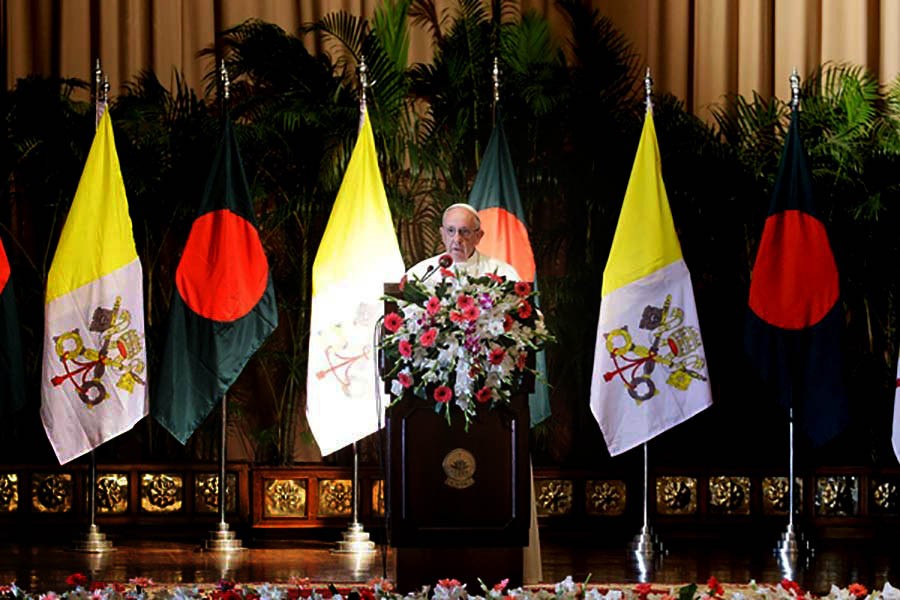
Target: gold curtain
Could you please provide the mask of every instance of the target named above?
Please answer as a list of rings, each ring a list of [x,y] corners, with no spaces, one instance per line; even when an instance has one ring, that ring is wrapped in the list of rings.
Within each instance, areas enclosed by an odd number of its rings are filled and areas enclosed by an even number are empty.
[[[626,35],[645,64],[651,67],[657,90],[668,91],[683,99],[694,113],[708,119],[710,106],[732,93],[789,96],[788,74],[795,65],[802,75],[820,63],[846,61],[867,66],[885,83],[900,73],[900,0],[593,0],[594,4]],[[94,58],[100,57],[114,92],[142,69],[153,68],[164,84],[172,84],[176,68],[192,87],[202,89],[202,76],[212,65],[197,58],[197,52],[213,43],[215,33],[253,17],[276,23],[289,32],[332,11],[345,10],[355,14],[371,15],[378,0],[0,0],[3,4],[3,62],[7,86],[28,73],[77,77],[91,81]],[[560,36],[566,35],[564,21],[551,0],[521,0],[523,9],[534,9],[547,16]],[[410,60],[423,61],[432,57],[428,33],[413,29]],[[454,6],[453,0],[436,0],[439,7]],[[317,42],[312,38],[307,42],[312,51]]]

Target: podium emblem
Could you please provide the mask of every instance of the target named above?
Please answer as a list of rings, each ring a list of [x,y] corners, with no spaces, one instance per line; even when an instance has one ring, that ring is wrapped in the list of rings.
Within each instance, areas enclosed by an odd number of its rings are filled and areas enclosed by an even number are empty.
[[[467,450],[462,448],[456,448],[447,453],[442,462],[443,469],[447,477],[444,483],[448,486],[457,489],[464,489],[469,487],[474,484],[473,476],[476,469],[476,460],[473,454]]]

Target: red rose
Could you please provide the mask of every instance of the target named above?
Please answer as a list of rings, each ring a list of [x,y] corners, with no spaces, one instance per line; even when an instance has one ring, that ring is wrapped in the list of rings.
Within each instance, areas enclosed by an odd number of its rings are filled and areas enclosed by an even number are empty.
[[[518,309],[518,316],[523,319],[526,319],[531,316],[532,312],[532,307],[530,303],[524,300],[523,300]]]
[[[458,323],[464,320],[462,313],[458,311],[453,310],[449,312],[449,317],[451,322]]]
[[[868,595],[868,591],[865,586],[857,582],[855,582],[848,587],[848,592],[852,595],[857,598],[863,598]]]
[[[412,386],[413,380],[412,376],[406,373],[402,372],[398,374],[397,378],[400,383],[404,388],[408,388]]]
[[[401,316],[394,312],[392,312],[385,315],[384,326],[389,332],[394,333],[398,331],[403,324],[403,320]]]
[[[523,297],[528,296],[531,292],[531,285],[527,282],[519,281],[514,284],[514,291],[518,296]]]
[[[441,306],[440,301],[436,296],[432,296],[428,301],[426,305],[426,310],[429,315],[434,315],[439,311]]]
[[[435,341],[437,334],[437,328],[431,328],[419,336],[419,342],[421,346],[425,347],[429,347],[433,345]]]
[[[506,352],[501,348],[494,348],[491,352],[489,358],[489,362],[493,365],[499,365],[503,360],[505,356]]]
[[[467,308],[475,305],[475,300],[471,296],[464,294],[460,294],[457,298],[456,304],[459,309],[464,311]]]
[[[88,582],[88,578],[84,574],[78,573],[73,573],[66,578],[66,584],[70,586],[77,587],[79,586],[84,587]]]
[[[463,312],[463,317],[465,320],[470,322],[476,320],[479,316],[481,312],[477,306],[473,305],[466,308]]]
[[[433,396],[436,401],[440,403],[447,403],[452,397],[452,390],[447,386],[438,386],[434,391]]]
[[[492,399],[493,393],[491,389],[487,387],[482,387],[476,394],[476,398],[477,402],[484,404]]]
[[[412,344],[407,340],[400,340],[398,344],[398,350],[401,355],[406,358],[411,357],[412,353]]]
[[[511,315],[507,314],[504,317],[504,331],[506,332],[510,331],[514,324],[514,321]]]

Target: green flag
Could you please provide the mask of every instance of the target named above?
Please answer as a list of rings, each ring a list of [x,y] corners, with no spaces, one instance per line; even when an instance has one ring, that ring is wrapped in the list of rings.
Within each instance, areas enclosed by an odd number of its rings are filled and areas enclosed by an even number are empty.
[[[23,387],[24,380],[18,319],[14,293],[11,277],[11,268],[6,255],[2,241],[0,239],[0,416],[10,414],[24,406],[25,398]]]
[[[181,442],[185,443],[233,383],[251,357],[277,325],[277,309],[271,274],[257,228],[248,185],[230,120],[226,120],[225,128],[206,186],[198,215],[193,224],[176,272],[168,334],[151,413],[155,418]]]
[[[479,251],[488,256],[505,261],[513,266],[524,281],[534,281],[537,290],[535,263],[512,161],[501,120],[501,113],[498,106],[494,127],[469,197],[469,204],[478,211],[484,235],[478,247]],[[532,428],[551,415],[548,384],[537,380],[534,391],[529,398],[529,403]],[[542,374],[547,374],[545,351],[539,351],[536,357],[536,370]]]

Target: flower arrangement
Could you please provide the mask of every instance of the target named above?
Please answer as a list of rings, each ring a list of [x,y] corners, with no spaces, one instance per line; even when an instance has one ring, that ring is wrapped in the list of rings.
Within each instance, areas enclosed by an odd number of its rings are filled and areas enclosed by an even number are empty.
[[[712,576],[704,587],[696,584],[673,586],[644,583],[614,588],[574,581],[571,576],[554,585],[508,588],[508,579],[489,587],[481,581],[481,593],[471,592],[456,579],[441,579],[433,586],[425,586],[404,596],[396,592],[389,580],[378,578],[357,586],[340,588],[330,584],[315,585],[307,578],[292,577],[288,584],[242,584],[225,580],[209,586],[163,586],[143,577],[132,578],[128,583],[92,581],[84,574],[73,574],[65,581],[72,589],[58,594],[54,592],[30,593],[14,585],[0,585],[0,598],[20,600],[312,600],[900,600],[900,590],[886,583],[883,589],[870,591],[863,584],[855,583],[846,588],[833,587],[827,595],[817,596],[805,591],[795,582],[786,579],[777,584],[758,584],[754,581],[744,585],[725,587]]]
[[[432,281],[416,278],[402,281],[400,295],[384,298],[396,302],[398,311],[385,314],[384,325],[386,332],[382,345],[391,368],[386,377],[391,383],[391,392],[398,400],[407,390],[427,401],[433,401],[436,413],[443,412],[450,423],[450,407],[454,405],[461,409],[468,427],[478,405],[494,406],[509,402],[511,395],[522,383],[526,373],[538,374],[529,365],[529,355],[554,339],[545,328],[543,317],[534,304],[535,292],[530,283],[509,281],[493,273],[475,277],[457,269],[440,267],[439,278]]]

